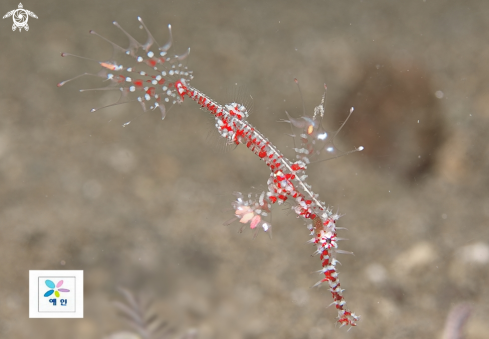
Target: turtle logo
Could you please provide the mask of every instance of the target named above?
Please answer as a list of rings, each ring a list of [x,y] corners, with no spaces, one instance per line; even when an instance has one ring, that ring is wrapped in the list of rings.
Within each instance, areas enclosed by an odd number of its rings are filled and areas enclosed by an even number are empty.
[[[12,30],[15,31],[17,27],[18,28],[20,33],[23,27],[27,32],[30,29],[27,23],[28,21],[28,16],[30,16],[37,19],[38,17],[33,12],[23,9],[23,7],[22,3],[19,3],[18,7],[19,8],[14,10],[10,11],[3,16],[3,20],[4,19],[11,16],[13,17],[13,21]]]

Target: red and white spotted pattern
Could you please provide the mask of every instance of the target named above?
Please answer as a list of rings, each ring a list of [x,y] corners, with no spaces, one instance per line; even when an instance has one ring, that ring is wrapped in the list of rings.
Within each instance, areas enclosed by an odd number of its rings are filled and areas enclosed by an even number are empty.
[[[245,107],[241,104],[233,103],[222,106],[217,103],[198,90],[190,86],[183,79],[174,83],[182,102],[186,95],[214,115],[216,121],[215,125],[222,137],[226,138],[229,143],[243,144],[267,164],[271,171],[271,175],[268,181],[268,192],[263,192],[256,201],[243,199],[242,195],[238,192],[238,198],[234,205],[236,217],[240,219],[241,223],[249,223],[252,229],[260,225],[266,232],[272,226],[262,220],[262,214],[264,210],[268,212],[271,205],[275,203],[281,204],[291,199],[292,210],[301,217],[311,220],[314,226],[310,226],[311,234],[315,236],[311,241],[317,245],[317,252],[320,256],[323,268],[320,272],[325,276],[317,285],[328,282],[333,298],[333,303],[338,311],[338,321],[343,325],[356,326],[359,317],[346,308],[336,268],[337,261],[334,257],[337,252],[337,232],[335,223],[339,216],[332,213],[324,204],[318,200],[318,195],[313,193],[310,186],[305,181],[305,171],[307,167],[304,161],[300,160],[293,163],[282,155],[278,149],[246,120],[248,114]]]
[[[318,118],[322,118],[324,111],[324,95],[320,106],[316,107],[313,117],[292,118],[288,115],[288,122],[294,127],[302,129],[301,137],[301,147],[295,148],[297,155],[297,161],[293,162],[283,156],[276,147],[247,121],[248,115],[246,107],[240,103],[219,104],[189,84],[193,76],[182,63],[189,51],[182,55],[167,56],[172,43],[170,26],[170,41],[163,46],[151,51],[153,45],[159,46],[140,18],[138,18],[149,37],[145,44],[140,43],[114,22],[129,39],[129,46],[124,48],[102,37],[113,46],[114,54],[111,59],[104,61],[97,61],[103,68],[96,74],[86,73],[59,83],[58,87],[81,76],[90,75],[101,77],[109,81],[109,85],[101,90],[112,89],[121,90],[121,98],[111,106],[131,101],[138,101],[146,111],[148,105],[151,110],[160,109],[163,119],[167,112],[165,106],[183,102],[186,97],[195,101],[215,117],[215,126],[220,134],[229,144],[244,145],[266,163],[271,172],[267,183],[268,190],[256,196],[249,195],[245,197],[240,193],[236,193],[237,198],[233,204],[236,219],[254,229],[262,228],[266,232],[270,231],[271,225],[263,219],[269,214],[272,205],[288,202],[295,213],[311,223],[307,226],[314,237],[311,241],[317,246],[317,252],[320,256],[323,268],[319,272],[325,277],[315,285],[328,283],[333,299],[333,303],[338,311],[338,322],[342,325],[356,326],[358,317],[346,308],[336,268],[337,261],[334,255],[345,252],[337,249],[337,230],[335,223],[338,218],[318,197],[307,183],[305,171],[312,157],[324,150],[328,152],[334,151],[334,143],[331,139],[331,145],[323,143],[329,135],[322,128]],[[61,56],[74,56],[63,52]],[[91,30],[92,34],[99,35]],[[125,57],[125,62],[120,61]]]

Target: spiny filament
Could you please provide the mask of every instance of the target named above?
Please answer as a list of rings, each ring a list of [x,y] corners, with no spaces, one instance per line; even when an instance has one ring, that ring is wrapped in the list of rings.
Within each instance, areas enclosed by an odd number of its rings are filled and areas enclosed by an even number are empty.
[[[148,104],[151,110],[159,109],[164,120],[166,113],[166,106],[180,102],[174,86],[175,81],[183,79],[190,81],[193,77],[192,73],[182,62],[188,56],[190,49],[182,55],[169,56],[167,52],[172,44],[171,25],[168,26],[170,37],[168,43],[160,47],[147,28],[142,19],[138,18],[148,35],[147,43],[140,43],[124,30],[117,22],[112,22],[129,38],[129,46],[124,48],[114,43],[91,30],[90,33],[98,36],[112,45],[113,53],[110,59],[103,61],[99,61],[89,58],[77,56],[69,53],[62,53],[61,56],[72,56],[97,62],[102,68],[97,74],[85,73],[59,83],[58,88],[77,78],[88,75],[100,77],[109,81],[107,87],[83,90],[80,91],[97,90],[119,90],[122,94],[118,101],[110,105],[92,109],[92,113],[102,108],[134,101],[138,101],[146,112]]]

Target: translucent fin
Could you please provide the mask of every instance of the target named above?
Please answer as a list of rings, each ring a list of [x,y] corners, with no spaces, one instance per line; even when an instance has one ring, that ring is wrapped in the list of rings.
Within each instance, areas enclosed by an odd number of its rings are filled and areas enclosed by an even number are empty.
[[[84,73],[69,79],[68,79],[57,84],[57,87],[60,87],[71,81],[79,78],[85,76],[90,75],[88,76],[93,76],[104,77],[98,74],[88,73]]]
[[[345,254],[354,255],[354,253],[349,251],[339,250],[341,249],[335,249],[335,252],[339,254]]]
[[[103,106],[97,108],[93,108],[89,111],[91,112],[92,112],[92,113],[102,109],[110,107],[119,105],[127,103],[128,102],[117,102],[115,103]]]
[[[163,52],[161,53],[165,53],[171,48],[173,41],[171,25],[168,25],[169,33],[169,40],[164,46],[160,47],[160,50]]]
[[[280,122],[285,122],[291,125],[292,134],[291,135],[294,139],[294,150],[296,153],[296,158],[303,161],[307,164],[319,162],[332,159],[355,152],[363,150],[362,146],[358,147],[353,150],[346,152],[341,151],[335,143],[335,139],[338,134],[346,123],[353,112],[353,107],[349,114],[338,130],[334,132],[327,131],[322,125],[322,120],[325,112],[324,108],[327,86],[324,85],[325,91],[322,97],[319,105],[314,108],[312,117],[304,115],[299,118],[294,118],[286,111],[287,119]],[[299,89],[302,99],[302,95],[298,80],[294,79]],[[320,158],[325,154],[329,154],[325,160]],[[297,133],[293,130],[295,129],[300,131]],[[305,111],[305,106],[303,102],[303,108]]]
[[[175,58],[181,61],[185,60],[188,56],[190,53],[190,47],[189,47],[186,52],[180,55],[175,55]]]
[[[161,49],[158,45],[156,41],[149,30],[148,29],[141,18],[139,17],[138,16],[138,21],[141,23],[147,34],[147,42],[141,46],[146,52],[148,52],[153,44],[156,44],[158,47],[158,49]],[[170,38],[171,36],[171,28],[170,30]]]
[[[206,142],[212,149],[218,153],[225,153],[235,150],[238,144],[228,142],[229,141],[222,137],[215,125],[216,123],[214,116],[209,118],[209,123],[207,127],[208,133],[206,137]],[[225,101],[229,101],[230,99],[234,106],[234,103],[238,103],[242,105],[246,108],[247,115],[251,114],[254,105],[254,101],[247,88],[240,85],[236,84],[228,89],[226,95],[228,100]]]
[[[225,102],[230,102],[239,103],[243,105],[246,109],[250,116],[253,112],[254,106],[254,102],[253,98],[250,94],[250,90],[247,86],[239,85],[236,83],[227,90],[227,97]]]
[[[233,151],[238,146],[234,143],[229,143],[226,139],[221,136],[219,132],[214,125],[216,120],[212,117],[210,117],[207,129],[208,131],[205,141],[215,153],[221,154]]]
[[[116,55],[116,52],[121,52],[126,53],[126,49],[118,45],[104,37],[93,30],[90,30],[89,33],[97,36],[107,42],[111,44],[114,50],[113,52],[114,52],[111,59],[114,59]]]
[[[238,217],[235,217],[231,218],[223,223],[224,226],[228,226],[238,220],[239,220]]]

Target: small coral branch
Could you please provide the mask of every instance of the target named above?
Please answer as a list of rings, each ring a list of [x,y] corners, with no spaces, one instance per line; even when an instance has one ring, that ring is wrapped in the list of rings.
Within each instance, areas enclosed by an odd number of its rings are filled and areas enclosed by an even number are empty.
[[[472,311],[472,307],[467,304],[459,304],[454,307],[450,312],[446,320],[442,339],[463,339],[463,329],[465,325],[469,318]]]
[[[166,339],[175,338],[173,329],[169,327],[167,322],[161,320],[155,312],[151,310],[151,302],[145,302],[140,298],[137,297],[129,291],[125,289],[119,289],[125,299],[125,303],[121,302],[114,302],[115,305],[125,320],[139,335],[141,339]],[[196,331],[191,330],[178,338],[182,339],[196,339],[197,337]]]

